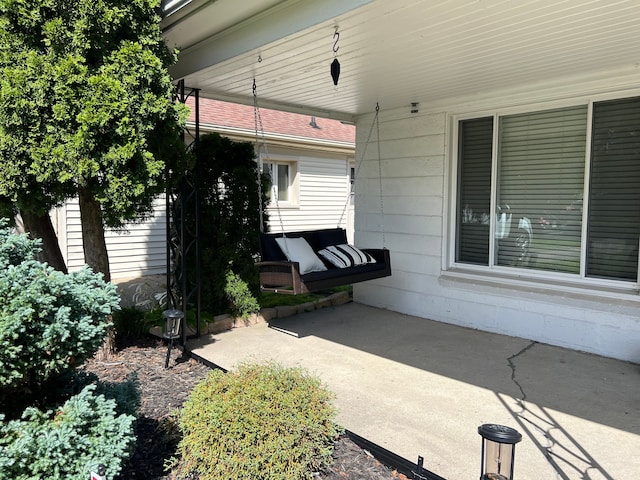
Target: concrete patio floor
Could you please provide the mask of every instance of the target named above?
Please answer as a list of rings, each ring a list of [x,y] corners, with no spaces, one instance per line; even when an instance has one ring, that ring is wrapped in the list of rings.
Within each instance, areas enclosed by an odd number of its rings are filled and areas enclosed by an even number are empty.
[[[322,309],[246,328],[239,328],[189,341],[188,348],[196,354],[225,369],[232,369],[241,362],[272,359],[288,366],[301,366],[318,375],[335,394],[340,424],[349,430],[413,462],[423,455],[425,468],[449,480],[474,480],[479,478],[481,440],[476,428],[486,422],[515,427],[524,437],[516,447],[514,479],[543,479],[640,480],[640,365],[633,364],[521,339],[467,329],[353,303],[344,305]]]

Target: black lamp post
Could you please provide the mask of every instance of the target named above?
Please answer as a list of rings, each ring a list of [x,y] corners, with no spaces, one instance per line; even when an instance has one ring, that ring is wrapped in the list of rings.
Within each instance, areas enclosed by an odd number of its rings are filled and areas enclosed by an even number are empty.
[[[500,425],[490,424],[484,424],[478,427],[478,433],[482,436],[481,471],[480,480],[513,480],[514,461],[515,453],[515,444],[522,440],[522,436],[519,432],[512,428]]]

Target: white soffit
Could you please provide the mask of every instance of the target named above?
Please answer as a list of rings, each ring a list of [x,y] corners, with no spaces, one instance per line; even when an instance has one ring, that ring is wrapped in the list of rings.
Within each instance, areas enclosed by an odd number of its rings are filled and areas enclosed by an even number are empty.
[[[385,109],[409,106],[411,102],[429,103],[563,81],[604,77],[613,71],[637,77],[640,87],[640,0],[389,0],[359,1],[320,0],[310,1],[244,1],[218,0],[187,5],[193,12],[167,28],[165,35],[170,45],[185,45],[172,74],[190,87],[200,88],[204,96],[243,103],[252,103],[252,82],[255,77],[261,106],[347,119],[373,110],[377,102]],[[330,74],[330,64],[334,58],[335,26],[339,33],[337,58],[342,65],[338,87],[334,87]],[[170,25],[171,16],[164,23]]]

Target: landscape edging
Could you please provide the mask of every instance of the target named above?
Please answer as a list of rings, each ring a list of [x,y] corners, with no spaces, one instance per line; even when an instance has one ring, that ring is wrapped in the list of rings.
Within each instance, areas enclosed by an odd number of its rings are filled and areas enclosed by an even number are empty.
[[[234,328],[240,328],[252,326],[259,324],[267,323],[276,318],[285,318],[302,313],[309,312],[319,309],[337,306],[349,303],[352,299],[347,291],[340,291],[318,300],[297,305],[271,307],[262,309],[257,313],[251,315],[247,318],[235,317],[229,314],[216,315],[213,322],[207,323],[206,329],[201,333],[211,334],[215,334],[230,330]],[[162,326],[155,325],[150,330],[150,334],[162,338],[163,334]],[[192,328],[188,328],[188,334],[192,334],[197,333]]]

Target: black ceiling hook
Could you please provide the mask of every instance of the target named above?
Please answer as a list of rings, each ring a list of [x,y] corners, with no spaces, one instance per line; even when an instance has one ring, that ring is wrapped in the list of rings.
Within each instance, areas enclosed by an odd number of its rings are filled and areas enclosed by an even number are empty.
[[[337,53],[339,49],[338,43],[340,35],[338,31],[338,26],[335,26],[335,31],[333,37],[335,39],[333,47],[334,57],[330,70],[334,85],[337,86],[340,73],[340,64],[337,58]]]

